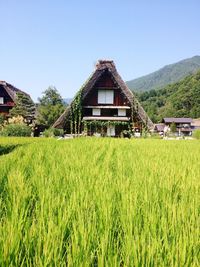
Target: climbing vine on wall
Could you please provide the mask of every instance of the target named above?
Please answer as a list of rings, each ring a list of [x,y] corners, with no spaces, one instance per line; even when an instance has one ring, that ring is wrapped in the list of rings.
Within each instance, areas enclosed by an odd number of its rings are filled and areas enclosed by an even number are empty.
[[[82,129],[82,112],[83,114],[82,105],[82,94],[85,87],[93,75],[93,72],[91,75],[82,86],[75,96],[73,101],[70,105],[69,110],[70,110],[69,113],[66,123],[67,123],[70,129],[71,134],[80,134]]]
[[[131,104],[131,116],[132,130],[134,127],[135,122],[138,122],[138,115],[139,109],[139,105],[137,101],[138,100],[133,99],[132,103]]]
[[[70,111],[69,119],[70,123],[70,130],[72,134],[79,134],[81,133],[81,129],[82,113],[82,89],[80,89],[77,93],[72,103],[71,102]]]
[[[95,132],[96,131],[100,130],[102,133],[105,129],[105,127],[107,127],[111,125],[114,126],[129,126],[129,122],[117,121],[99,121],[96,120],[92,121],[84,121],[84,131],[87,135],[88,131],[91,131],[91,128],[95,128]]]
[[[93,126],[106,127],[110,125],[117,126],[122,125],[126,125],[130,124],[128,122],[118,121],[98,121],[95,120],[91,121],[84,121],[84,125],[87,126]]]

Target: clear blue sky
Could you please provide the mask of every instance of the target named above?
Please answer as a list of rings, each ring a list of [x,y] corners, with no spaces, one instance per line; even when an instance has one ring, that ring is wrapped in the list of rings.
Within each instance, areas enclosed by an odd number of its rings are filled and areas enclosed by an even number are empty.
[[[200,0],[93,0],[0,0],[0,12],[1,16],[0,29],[0,80],[4,80],[31,94],[35,101],[49,85],[54,85],[63,97],[72,97],[91,73],[97,60],[106,58],[114,60],[123,79],[128,80],[150,73],[167,64],[173,63],[182,59],[196,55],[200,55]]]

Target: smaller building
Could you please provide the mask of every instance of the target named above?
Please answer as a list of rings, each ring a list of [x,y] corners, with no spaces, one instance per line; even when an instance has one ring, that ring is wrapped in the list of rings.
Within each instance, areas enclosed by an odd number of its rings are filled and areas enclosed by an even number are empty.
[[[164,135],[165,124],[163,123],[158,123],[160,124],[155,124],[154,127],[154,131],[158,133],[162,136]]]
[[[164,123],[164,129],[169,128],[167,129],[171,129],[172,124],[175,124],[175,132],[174,132],[176,136],[191,136],[192,134],[192,129],[191,125],[192,123],[192,119],[190,118],[165,118],[161,121]]]
[[[22,93],[30,97],[27,93],[24,92],[19,89],[18,89],[12,85],[4,81],[0,81],[0,114],[6,116],[4,117],[8,117],[9,115],[9,111],[15,106],[17,95],[17,93]]]

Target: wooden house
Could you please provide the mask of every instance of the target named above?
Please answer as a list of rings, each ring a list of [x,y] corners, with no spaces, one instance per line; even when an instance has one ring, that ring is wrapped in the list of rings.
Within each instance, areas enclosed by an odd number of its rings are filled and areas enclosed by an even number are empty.
[[[18,91],[19,92],[27,95],[30,97],[29,95],[22,91],[18,89],[12,85],[4,81],[0,81],[0,114],[5,116],[6,118],[7,116],[8,118],[10,109],[12,109],[15,105]]]
[[[96,65],[96,69],[95,70],[83,86],[78,92],[71,103],[64,112],[57,120],[52,127],[65,129],[66,134],[67,133],[79,134],[83,132],[88,135],[92,135],[96,134],[104,136],[118,136],[131,130],[134,131],[141,132],[144,128],[147,130],[153,129],[153,124],[138,101],[133,93],[129,89],[118,73],[115,66],[114,62],[109,60],[99,60]]]
[[[172,124],[172,123],[176,125],[176,128],[175,135],[180,136],[188,136],[192,135],[192,130],[191,126],[192,120],[191,118],[163,118],[163,121],[162,121],[164,124],[166,129],[168,127],[169,131]]]

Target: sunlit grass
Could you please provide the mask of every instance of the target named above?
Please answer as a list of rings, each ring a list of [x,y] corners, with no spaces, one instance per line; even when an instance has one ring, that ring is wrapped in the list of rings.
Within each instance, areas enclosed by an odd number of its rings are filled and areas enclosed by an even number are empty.
[[[0,139],[0,146],[11,144],[21,144],[10,153],[0,156],[0,266],[128,266],[199,266],[199,217],[200,143],[196,141],[131,140],[121,139],[103,139],[89,138],[61,141],[50,139],[20,138],[7,139]]]

